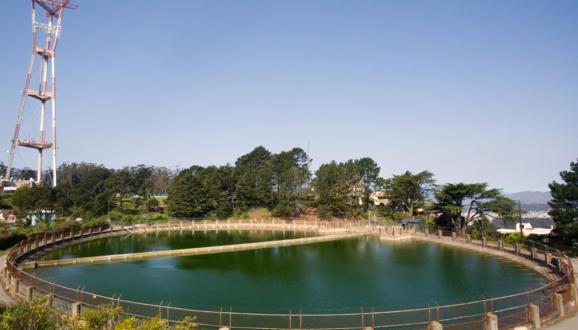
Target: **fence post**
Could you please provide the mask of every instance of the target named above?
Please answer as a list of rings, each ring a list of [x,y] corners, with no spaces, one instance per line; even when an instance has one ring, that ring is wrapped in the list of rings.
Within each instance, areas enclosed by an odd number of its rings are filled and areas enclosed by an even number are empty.
[[[471,242],[471,236],[472,235],[468,234],[466,236],[466,242],[469,243]]]
[[[504,245],[502,240],[500,240],[502,239],[498,240],[498,248],[499,250],[503,250],[504,249]]]
[[[76,302],[71,304],[71,316],[74,318],[79,318],[81,315],[81,307],[82,303],[80,302]]]
[[[428,326],[428,330],[443,330],[443,328],[442,324],[437,321],[430,321]]]
[[[487,243],[487,240],[485,236],[483,237],[482,238],[482,247],[486,247]]]
[[[517,242],[514,243],[515,251],[516,255],[519,255],[520,251],[520,244]]]
[[[32,286],[28,286],[26,290],[26,301],[28,302],[32,302],[34,299],[34,287]]]
[[[545,252],[544,257],[544,259],[546,267],[550,266],[552,263],[552,254],[548,252]]]
[[[452,232],[452,240],[456,241],[454,240],[456,240],[456,233],[454,232]]]
[[[499,330],[498,325],[498,316],[492,313],[486,313],[484,316],[484,330]]]
[[[559,317],[563,317],[565,316],[565,312],[563,298],[562,294],[556,293],[554,295],[554,303],[555,309]]]
[[[571,283],[568,289],[570,292],[571,301],[575,306],[578,305],[578,296],[577,287],[575,283]]]
[[[438,238],[441,238],[442,236],[442,231],[440,230],[438,230]]]
[[[527,308],[528,308],[528,313],[529,319],[532,325],[536,330],[541,329],[541,323],[539,306],[538,306],[534,304],[529,304]]]
[[[537,249],[534,247],[532,247],[530,251],[531,253],[531,257],[533,260],[537,258]]]

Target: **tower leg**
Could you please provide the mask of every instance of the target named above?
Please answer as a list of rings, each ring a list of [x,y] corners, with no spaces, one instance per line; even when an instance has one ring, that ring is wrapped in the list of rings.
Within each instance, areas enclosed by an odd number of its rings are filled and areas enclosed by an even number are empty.
[[[52,89],[53,90],[52,107],[52,112],[51,110],[52,118],[52,186],[55,187],[57,186],[57,164],[56,151],[57,147],[56,128],[56,89],[55,66],[55,57],[52,57],[51,62]]]

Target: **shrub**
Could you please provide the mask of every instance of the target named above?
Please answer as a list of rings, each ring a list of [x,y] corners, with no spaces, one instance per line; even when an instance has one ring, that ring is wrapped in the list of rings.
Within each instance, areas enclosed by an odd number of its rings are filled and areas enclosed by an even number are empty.
[[[517,232],[516,233],[512,233],[505,235],[504,240],[505,243],[509,244],[513,244],[517,242],[521,242],[523,239],[521,233]]]
[[[31,329],[38,330],[49,330],[61,328],[61,319],[55,309],[47,307],[47,299],[40,299],[29,304],[20,302],[5,309],[0,316],[0,329],[4,330],[27,330]]]

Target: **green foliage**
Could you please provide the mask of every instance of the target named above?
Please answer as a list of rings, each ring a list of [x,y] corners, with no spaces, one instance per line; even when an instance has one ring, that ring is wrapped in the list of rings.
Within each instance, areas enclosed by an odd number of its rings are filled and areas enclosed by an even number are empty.
[[[121,318],[122,307],[116,306],[101,305],[94,308],[89,308],[84,310],[82,317],[85,322],[85,329],[90,330],[104,330],[113,329],[120,320]]]
[[[0,234],[0,250],[5,250],[25,239],[28,237],[25,234],[17,232],[4,232]]]
[[[177,323],[174,328],[174,330],[192,330],[197,328],[198,324],[195,322],[196,318],[192,316],[187,316],[182,320]]]
[[[172,183],[169,196],[166,202],[170,214],[175,217],[182,218],[224,218],[232,216],[238,216],[253,208],[264,208],[271,209],[275,215],[285,217],[294,217],[299,215],[305,207],[305,202],[307,198],[305,186],[309,179],[308,158],[305,152],[298,148],[276,154],[272,154],[263,147],[258,147],[249,153],[240,157],[236,162],[234,167],[228,166],[216,167],[212,166],[208,167],[193,166],[178,173]]]
[[[238,206],[245,210],[253,207],[270,207],[273,202],[273,179],[272,156],[270,152],[263,147],[259,146],[249,153],[238,158],[235,164],[236,182],[235,189]]]
[[[423,207],[426,199],[431,193],[435,184],[432,173],[428,171],[424,171],[414,174],[409,171],[407,171],[400,175],[394,175],[391,179],[387,180],[386,185],[388,189],[388,195],[391,207],[397,210],[405,212],[407,216],[413,216],[417,208]]]
[[[13,207],[11,203],[9,202],[9,198],[8,198],[5,196],[0,192],[0,209],[12,209]]]
[[[9,306],[0,306],[0,330],[50,330],[55,329],[78,330],[165,330],[173,329],[176,330],[192,330],[198,327],[194,317],[188,316],[171,327],[168,321],[159,316],[149,319],[138,319],[132,316],[127,317],[122,314],[123,310],[121,306],[107,305],[102,305],[84,309],[80,319],[75,319],[69,316],[62,315],[56,310],[48,306],[46,298],[29,303],[22,302]]]
[[[570,170],[560,172],[562,183],[552,182],[549,186],[552,195],[552,199],[549,204],[551,208],[550,214],[556,224],[556,231],[564,237],[574,239],[578,238],[578,161],[570,163]]]
[[[359,215],[361,211],[367,210],[369,206],[369,195],[379,181],[379,168],[375,162],[369,158],[363,158],[356,160],[349,160],[344,163],[339,163],[333,162],[326,164],[322,164],[316,172],[316,176],[313,182],[313,186],[317,195],[317,199],[316,203],[320,217],[325,218],[351,216],[353,217]]]
[[[36,210],[51,210],[56,200],[56,198],[53,189],[44,187],[33,188],[29,187],[23,187],[15,191],[11,197],[11,201],[17,216],[23,219],[30,212]]]
[[[5,330],[50,330],[60,328],[61,320],[58,313],[53,309],[48,307],[46,298],[29,303],[31,304],[20,302],[5,309],[0,316],[0,329]]]
[[[307,198],[306,185],[310,179],[309,162],[307,154],[301,148],[295,148],[287,152],[282,152],[272,156],[272,168],[273,172],[272,183],[272,187],[274,195],[273,212],[274,216],[290,218],[299,216],[305,208],[305,202]]]
[[[206,168],[194,166],[186,170],[181,171],[174,180],[167,203],[168,209],[171,215],[180,218],[201,218],[212,214],[221,217],[226,217],[233,213],[234,192],[233,169],[227,166],[221,167],[210,167]]]
[[[450,220],[451,226],[458,230],[464,231],[469,223],[476,222],[478,230],[483,230],[483,220],[487,212],[495,212],[505,219],[511,219],[515,216],[516,210],[516,203],[510,199],[502,195],[499,189],[489,189],[487,183],[478,183],[470,184],[458,183],[456,184],[447,184],[443,186],[435,192],[435,208],[442,213],[441,219],[446,218]]]
[[[510,233],[504,236],[504,242],[508,244],[513,244],[517,242],[522,242],[523,240],[522,234],[518,232],[514,232],[516,233]]]
[[[345,183],[346,173],[345,165],[334,162],[327,164],[322,164],[316,172],[316,176],[313,182],[313,186],[318,197],[317,201],[317,205],[319,216],[325,219],[333,217],[343,217],[348,209],[347,201],[348,193],[348,188]]]

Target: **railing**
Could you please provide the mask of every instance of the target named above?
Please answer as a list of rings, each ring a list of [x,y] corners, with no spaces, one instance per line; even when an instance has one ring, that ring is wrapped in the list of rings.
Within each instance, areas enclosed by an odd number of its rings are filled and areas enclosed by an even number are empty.
[[[571,308],[575,308],[577,300],[572,267],[569,259],[559,251],[536,244],[528,250],[499,243],[495,245],[455,235],[445,236],[441,233],[429,234],[395,228],[369,227],[364,224],[345,222],[339,224],[321,223],[263,222],[263,228],[272,229],[274,225],[284,229],[311,227],[356,230],[367,230],[375,234],[412,233],[416,235],[431,235],[435,239],[457,242],[515,254],[522,258],[539,262],[558,274],[557,278],[542,287],[506,296],[449,305],[393,311],[379,310],[361,310],[350,313],[328,314],[316,314],[293,312],[274,314],[237,312],[232,310],[196,310],[163,305],[146,304],[113,297],[108,297],[63,286],[37,277],[18,268],[18,264],[27,256],[45,247],[67,241],[101,235],[117,234],[125,229],[118,227],[99,227],[70,232],[36,236],[13,247],[8,254],[6,269],[1,279],[11,296],[21,300],[30,300],[47,295],[51,306],[64,312],[78,315],[88,308],[104,304],[122,306],[124,314],[147,318],[159,315],[173,323],[187,316],[194,316],[201,328],[276,329],[318,329],[322,328],[341,329],[371,328],[376,329],[428,329],[434,324],[450,329],[495,329],[486,327],[492,322],[491,317],[498,317],[500,329],[507,329],[519,325],[536,322],[536,317],[543,322],[560,317]],[[204,222],[190,223],[191,228],[201,228],[218,230],[236,225],[237,229],[256,228],[258,221],[247,220],[238,222]],[[186,228],[188,223],[179,222],[160,227],[132,228],[136,230],[164,230]],[[537,260],[537,254],[542,254],[544,258]]]

